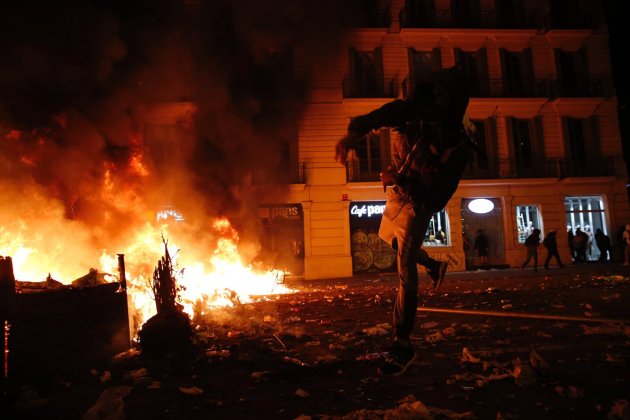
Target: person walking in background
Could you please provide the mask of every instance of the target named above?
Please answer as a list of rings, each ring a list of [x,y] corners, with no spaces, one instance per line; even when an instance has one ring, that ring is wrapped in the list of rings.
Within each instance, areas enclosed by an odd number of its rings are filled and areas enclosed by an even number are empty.
[[[603,263],[607,262],[612,261],[612,249],[610,237],[603,233],[603,231],[598,227],[594,236],[595,238],[595,242],[600,251],[600,255],[598,261],[598,262]]]
[[[571,225],[567,225],[567,239],[570,251],[571,257],[571,263],[575,263],[576,258],[574,246],[574,235],[573,230]]]
[[[547,256],[544,265],[544,269],[549,269],[549,263],[552,257],[555,257],[558,264],[561,268],[566,268],[561,261],[558,251],[556,233],[555,229],[549,232],[545,237],[543,241],[543,245],[544,245],[547,251]]]
[[[626,266],[630,264],[630,224],[626,224],[623,234],[624,254],[624,265],[627,265]]]
[[[573,246],[576,254],[575,259],[576,263],[580,263],[581,264],[586,263],[586,252],[588,240],[588,235],[580,229],[579,225],[576,229],[573,241]]]
[[[487,238],[482,229],[478,229],[474,244],[475,251],[476,251],[479,258],[479,266],[486,266],[488,261],[489,242]]]
[[[538,228],[534,229],[532,234],[528,236],[525,242],[527,249],[527,259],[522,263],[521,269],[523,269],[528,265],[532,258],[534,259],[534,271],[537,271],[538,257],[538,248],[540,241],[540,235],[541,231]]]

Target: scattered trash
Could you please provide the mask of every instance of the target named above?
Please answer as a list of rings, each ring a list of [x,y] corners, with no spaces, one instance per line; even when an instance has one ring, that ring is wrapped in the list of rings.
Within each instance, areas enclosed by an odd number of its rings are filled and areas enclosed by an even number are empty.
[[[261,380],[270,373],[272,372],[270,371],[257,371],[252,373],[251,372],[250,377],[253,379],[259,381]]]
[[[191,395],[200,395],[204,393],[204,390],[200,388],[196,387],[178,387],[180,391],[184,394]]]
[[[577,386],[569,386],[567,396],[574,399],[580,398],[584,397],[584,389],[576,387]]]
[[[300,388],[298,388],[295,392],[294,394],[297,396],[304,398],[310,397],[310,394],[306,391]]]
[[[461,362],[480,363],[481,359],[474,357],[471,353],[467,347],[464,347],[462,351]]]
[[[520,386],[530,386],[537,382],[537,377],[536,373],[532,368],[527,362],[522,362],[518,361],[515,366],[513,374],[515,378],[515,383]]]
[[[124,412],[124,398],[134,389],[130,386],[118,386],[105,389],[101,394],[93,406],[82,416],[82,420],[121,419],[125,417]]]
[[[369,335],[385,335],[389,334],[389,330],[393,327],[388,323],[382,323],[372,327],[366,328],[361,331]]]
[[[217,350],[209,350],[205,353],[207,357],[216,358],[228,358],[232,355],[229,349],[219,349]]]
[[[530,362],[531,366],[535,369],[541,370],[548,369],[549,367],[548,363],[534,350],[533,349],[530,353]]]

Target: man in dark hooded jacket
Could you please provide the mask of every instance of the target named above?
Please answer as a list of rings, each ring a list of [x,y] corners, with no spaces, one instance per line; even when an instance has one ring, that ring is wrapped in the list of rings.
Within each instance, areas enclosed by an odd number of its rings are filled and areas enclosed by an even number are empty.
[[[386,192],[392,195],[408,209],[409,217],[392,233],[391,244],[396,249],[400,283],[393,313],[395,332],[394,343],[381,370],[383,374],[397,375],[402,373],[415,361],[416,355],[410,342],[410,334],[415,320],[418,303],[418,278],[417,263],[425,265],[429,274],[438,286],[444,277],[446,264],[430,258],[421,248],[432,214],[443,209],[456,190],[472,150],[469,134],[474,133],[474,126],[464,117],[470,98],[463,74],[457,68],[449,68],[433,73],[426,82],[420,84],[412,97],[405,100],[394,100],[365,115],[352,118],[348,127],[348,134],[336,145],[336,158],[341,164],[346,162],[348,150],[357,148],[360,139],[371,131],[383,127],[392,127],[401,134],[394,138],[392,144],[393,166],[380,174],[383,185],[392,187]],[[385,211],[386,215],[391,202],[389,198]]]

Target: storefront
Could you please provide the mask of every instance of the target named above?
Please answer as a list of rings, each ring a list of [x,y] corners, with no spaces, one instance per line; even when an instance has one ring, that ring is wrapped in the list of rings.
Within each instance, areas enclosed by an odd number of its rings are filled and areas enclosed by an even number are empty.
[[[304,216],[302,204],[279,204],[277,205],[266,205],[260,206],[260,215],[264,231],[261,241],[262,250],[261,255],[263,259],[277,269],[285,271],[287,276],[302,276],[304,272]]]
[[[609,236],[609,230],[607,226],[604,199],[600,196],[569,196],[564,199],[566,225],[568,241],[572,241],[571,246],[581,242],[575,239],[580,232],[586,234],[585,240],[586,250],[585,255],[587,261],[595,261],[599,259],[601,252],[595,239],[595,234],[600,230],[604,235]],[[578,250],[572,249],[572,253]]]
[[[464,250],[466,257],[466,269],[473,269],[482,266],[500,266],[505,264],[505,257],[504,253],[505,245],[505,241],[503,217],[503,212],[501,201],[497,198],[466,198],[462,200],[461,208],[462,226],[462,234],[464,237]],[[481,244],[484,236],[488,245],[486,259],[480,258],[479,251],[475,244]]]
[[[350,233],[351,237],[350,242],[352,258],[353,273],[370,272],[391,272],[396,271],[396,253],[389,244],[384,241],[378,236],[378,232],[385,206],[385,201],[369,201],[365,202],[352,202],[350,205]]]
[[[362,201],[350,203],[349,209],[352,261],[354,273],[367,272],[391,272],[396,271],[396,253],[389,244],[385,242],[377,235],[385,206],[385,201]],[[424,249],[449,246],[450,241],[450,225],[445,210],[434,213],[429,222],[423,245]]]

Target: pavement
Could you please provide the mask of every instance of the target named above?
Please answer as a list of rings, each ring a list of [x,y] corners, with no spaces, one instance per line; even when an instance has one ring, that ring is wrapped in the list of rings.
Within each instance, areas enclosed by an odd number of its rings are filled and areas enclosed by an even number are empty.
[[[511,269],[448,273],[440,290],[433,290],[425,274],[421,274],[420,307],[411,339],[419,358],[402,377],[381,376],[378,371],[384,349],[390,344],[392,335],[391,312],[397,289],[396,274],[376,274],[325,280],[288,282],[298,293],[263,298],[253,303],[215,311],[195,319],[195,348],[190,354],[172,354],[157,358],[146,358],[137,349],[92,369],[37,384],[24,384],[11,401],[11,414],[16,418],[108,418],[103,415],[113,412],[126,418],[327,419],[417,418],[422,419],[630,419],[630,269],[620,264],[585,264],[547,270]]]

